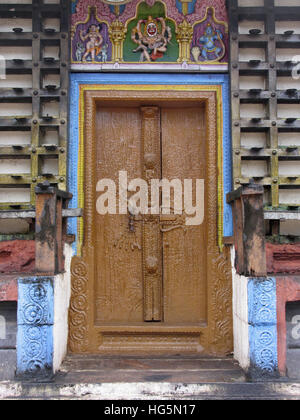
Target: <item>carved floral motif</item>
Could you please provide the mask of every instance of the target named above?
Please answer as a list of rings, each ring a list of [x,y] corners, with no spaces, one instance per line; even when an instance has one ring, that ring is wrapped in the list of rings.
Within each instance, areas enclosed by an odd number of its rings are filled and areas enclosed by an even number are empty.
[[[18,284],[18,320],[17,357],[18,361],[17,366],[17,373],[20,375],[28,374],[33,375],[42,375],[51,372],[53,355],[52,352],[54,313],[54,301],[53,278],[49,277],[33,277],[31,278],[20,278]]]
[[[278,368],[277,361],[277,333],[276,296],[276,280],[273,278],[257,278],[249,280],[248,288],[249,314],[248,316],[250,327],[249,331],[250,335],[250,348],[251,368],[259,374],[276,374]]]
[[[86,265],[82,259],[74,257],[72,261],[71,269],[72,281],[72,296],[69,314],[69,340],[70,350],[73,352],[84,352],[87,346],[87,311],[88,307],[87,284],[87,269]]]

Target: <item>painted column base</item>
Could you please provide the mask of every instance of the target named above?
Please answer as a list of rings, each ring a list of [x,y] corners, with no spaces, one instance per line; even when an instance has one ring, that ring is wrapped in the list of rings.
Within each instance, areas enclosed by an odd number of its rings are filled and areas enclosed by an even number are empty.
[[[18,324],[17,341],[17,377],[42,377],[51,375],[53,371],[53,335],[54,313],[54,277],[29,277],[18,279],[18,307],[17,320]]]
[[[276,293],[276,279],[271,277],[253,278],[238,275],[233,268],[233,312],[234,334],[234,357],[238,361],[250,380],[267,380],[279,376],[278,366],[277,337],[277,316]],[[234,266],[235,254],[232,248],[232,268]]]
[[[53,276],[37,276],[18,279],[18,312],[17,321],[18,325],[17,340],[17,377],[22,378],[40,378],[52,376],[58,371],[65,356],[67,351],[68,329],[68,314],[71,290],[70,269],[71,261],[73,254],[72,247],[66,244],[64,249],[65,265],[65,273],[60,274]]]
[[[276,298],[276,278],[265,277],[261,278],[248,278],[248,315],[249,331],[250,365],[248,373],[251,378],[257,380],[263,380],[270,378],[279,377],[278,367],[277,344],[277,321]]]
[[[67,351],[68,327],[68,312],[70,293],[69,284],[66,278],[66,273],[51,277],[36,277],[20,278],[18,282],[18,292],[19,296],[18,305],[17,359],[17,377],[26,378],[37,378],[50,377],[58,371]]]

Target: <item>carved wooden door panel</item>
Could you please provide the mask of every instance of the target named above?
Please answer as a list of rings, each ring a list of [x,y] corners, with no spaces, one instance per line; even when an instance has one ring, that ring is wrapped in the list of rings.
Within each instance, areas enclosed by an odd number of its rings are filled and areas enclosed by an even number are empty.
[[[163,263],[164,271],[163,275],[164,295],[164,321],[172,323],[184,323],[198,325],[205,321],[207,308],[206,271],[206,259],[205,216],[204,221],[200,226],[187,226],[183,223],[176,228],[168,230],[168,225],[163,230]],[[183,183],[185,179],[200,180],[206,180],[205,166],[206,160],[205,115],[204,108],[198,107],[197,108],[167,109],[162,109],[162,177],[169,180],[178,179]],[[195,192],[195,185],[192,186]],[[204,196],[199,199],[204,200]]]
[[[118,215],[97,215],[96,224],[96,293],[95,297],[96,311],[96,322],[101,323],[163,322],[168,324],[199,323],[205,321],[206,305],[205,272],[205,239],[203,226],[187,227],[184,223],[176,225],[176,215],[142,215],[133,218],[132,230],[128,229],[130,214]],[[97,114],[97,179],[111,179],[118,185],[120,171],[127,171],[128,180],[139,178],[146,180],[149,186],[149,198],[151,190],[151,180],[164,178],[168,180],[205,179],[205,124],[203,108],[173,108],[148,107],[134,108],[100,108]],[[174,218],[175,225],[167,224]],[[174,210],[171,202],[171,211]]]
[[[74,352],[106,353],[110,354],[145,353],[222,353],[230,350],[232,336],[230,324],[231,303],[230,282],[230,259],[228,253],[220,254],[216,241],[217,208],[216,203],[216,162],[216,138],[215,101],[214,96],[208,93],[204,100],[182,102],[182,106],[176,101],[166,102],[163,96],[155,99],[138,100],[136,91],[132,101],[98,101],[91,96],[88,100],[85,145],[87,154],[85,171],[86,187],[85,240],[82,257],[74,257],[72,264],[72,293],[70,319],[70,349]],[[178,180],[182,186],[183,215],[177,214],[175,195],[171,188],[170,201],[172,214],[165,214],[161,194],[157,214],[135,214],[127,210],[120,213],[119,205],[125,196],[130,197],[135,191],[130,188],[122,192],[121,185],[128,185],[132,179],[144,179],[151,199],[151,181],[165,179],[169,181]],[[203,180],[204,192],[202,197],[204,217],[200,225],[190,226],[186,224],[184,180]],[[104,179],[114,181],[116,188],[116,214],[98,214],[95,203],[99,196],[98,181]]]
[[[95,307],[96,323],[102,324],[109,323],[134,323],[143,321],[143,292],[142,283],[143,275],[141,233],[141,225],[136,226],[133,234],[129,230],[129,217],[126,211],[126,214],[100,215],[96,213],[95,276]],[[112,179],[118,187],[119,181],[119,171],[127,171],[128,179],[133,179],[141,177],[141,120],[139,108],[102,108],[97,111],[96,132],[96,179]],[[117,191],[117,203],[119,200],[119,191]]]

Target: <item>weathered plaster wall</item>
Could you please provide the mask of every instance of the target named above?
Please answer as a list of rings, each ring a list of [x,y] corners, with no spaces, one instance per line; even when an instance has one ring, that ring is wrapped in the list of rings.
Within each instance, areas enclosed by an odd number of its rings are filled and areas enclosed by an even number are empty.
[[[70,268],[73,251],[71,245],[65,244],[64,252],[65,260],[65,273],[55,276],[54,283],[54,315],[53,338],[53,371],[56,372],[59,368],[67,352],[68,334],[68,313],[71,290],[71,285]]]
[[[234,357],[240,364],[243,369],[247,371],[250,365],[249,331],[248,316],[248,294],[247,290],[248,282],[247,278],[236,273],[234,266],[235,252],[234,247],[231,248],[232,270],[232,278],[233,300],[233,322],[234,344]]]

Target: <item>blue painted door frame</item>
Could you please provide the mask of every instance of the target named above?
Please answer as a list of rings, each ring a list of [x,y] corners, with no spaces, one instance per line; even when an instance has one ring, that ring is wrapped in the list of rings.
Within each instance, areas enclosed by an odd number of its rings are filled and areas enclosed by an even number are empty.
[[[223,129],[223,236],[233,236],[233,227],[231,206],[226,203],[226,194],[232,190],[232,170],[231,147],[230,110],[230,97],[229,78],[227,74],[155,74],[141,73],[137,74],[117,73],[74,73],[70,75],[70,95],[70,119],[68,153],[68,186],[69,190],[73,195],[73,199],[70,205],[71,208],[78,208],[78,159],[79,137],[79,105],[80,85],[97,84],[101,85],[110,84],[120,85],[127,84],[137,85],[146,84],[161,85],[159,84],[172,85],[220,85],[222,89]],[[70,234],[77,234],[77,221],[69,219],[68,230]]]

